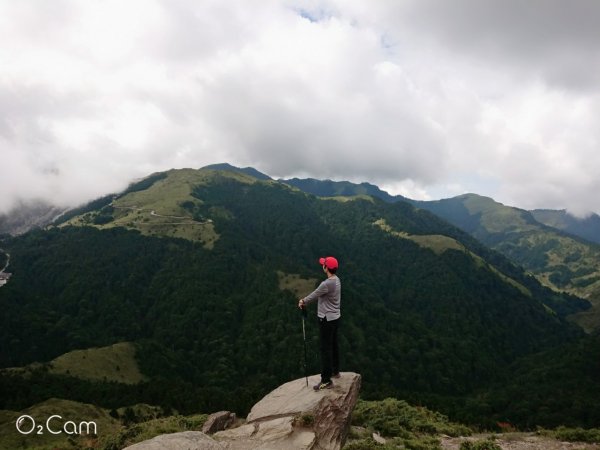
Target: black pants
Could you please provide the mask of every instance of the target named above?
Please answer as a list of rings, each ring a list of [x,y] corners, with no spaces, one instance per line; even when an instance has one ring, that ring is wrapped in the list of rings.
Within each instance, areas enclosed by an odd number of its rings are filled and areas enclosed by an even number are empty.
[[[340,319],[329,321],[325,318],[319,318],[320,332],[321,358],[322,371],[321,374],[321,382],[325,383],[331,381],[332,374],[339,373],[339,355],[338,338],[337,336]]]

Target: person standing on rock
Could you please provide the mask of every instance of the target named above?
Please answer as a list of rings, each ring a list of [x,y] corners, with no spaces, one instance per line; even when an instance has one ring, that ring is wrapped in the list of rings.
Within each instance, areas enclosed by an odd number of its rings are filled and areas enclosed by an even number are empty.
[[[307,305],[317,300],[318,302],[317,314],[319,322],[320,336],[321,363],[322,369],[320,382],[312,388],[318,390],[327,389],[333,387],[332,378],[340,378],[339,366],[338,328],[340,320],[341,292],[341,283],[336,274],[339,265],[336,258],[330,256],[318,259],[327,277],[312,293],[299,300],[298,307],[302,309]]]

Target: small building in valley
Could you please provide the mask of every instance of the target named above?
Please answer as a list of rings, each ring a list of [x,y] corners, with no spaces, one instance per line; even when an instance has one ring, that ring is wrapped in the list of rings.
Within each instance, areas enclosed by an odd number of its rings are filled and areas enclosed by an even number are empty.
[[[10,273],[4,272],[0,272],[0,287],[6,284],[10,278],[12,274]]]

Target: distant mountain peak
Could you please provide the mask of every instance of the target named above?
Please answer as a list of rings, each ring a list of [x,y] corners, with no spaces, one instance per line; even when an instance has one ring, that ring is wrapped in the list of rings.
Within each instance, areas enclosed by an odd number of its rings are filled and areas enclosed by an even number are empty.
[[[465,193],[457,196],[454,198],[477,198],[493,200],[491,197],[486,196],[479,194],[471,192],[467,193]]]
[[[271,177],[263,173],[252,167],[239,168],[228,163],[216,163],[218,164],[213,164],[202,167],[201,169],[205,169],[225,171],[240,173],[251,176],[258,179],[268,181],[273,179]]]
[[[540,222],[544,224],[578,236],[595,243],[600,244],[600,216],[594,213],[584,218],[576,217],[567,210],[536,209],[532,211],[533,216]]]
[[[294,187],[310,194],[322,197],[330,197],[343,196],[348,197],[366,195],[377,198],[389,203],[394,203],[398,201],[407,201],[405,197],[399,195],[393,196],[381,189],[377,186],[367,182],[355,183],[348,181],[335,181],[328,179],[322,180],[311,178],[302,179],[296,178],[290,179],[279,179],[278,181]]]

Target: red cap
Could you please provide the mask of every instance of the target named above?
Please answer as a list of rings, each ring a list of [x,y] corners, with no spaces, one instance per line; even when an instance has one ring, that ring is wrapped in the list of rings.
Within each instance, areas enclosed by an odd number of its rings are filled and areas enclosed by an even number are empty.
[[[330,256],[322,258],[319,259],[319,264],[324,265],[329,269],[337,269],[338,267],[338,262],[336,258]]]

